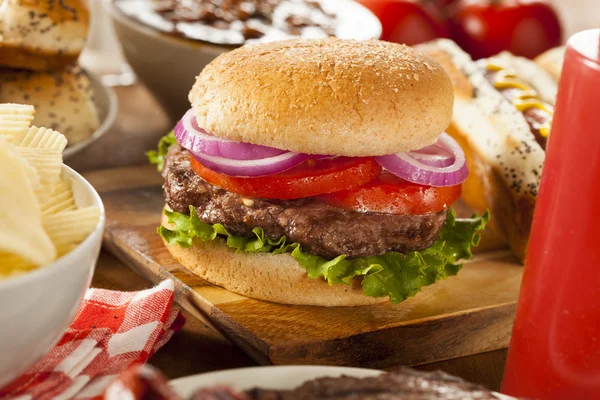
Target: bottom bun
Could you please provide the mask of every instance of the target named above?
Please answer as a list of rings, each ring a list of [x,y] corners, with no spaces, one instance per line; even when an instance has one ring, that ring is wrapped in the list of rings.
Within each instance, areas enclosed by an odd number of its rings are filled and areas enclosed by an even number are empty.
[[[290,254],[273,254],[269,253],[237,254],[220,237],[212,241],[195,240],[193,246],[188,248],[165,244],[172,256],[183,266],[200,277],[211,283],[222,287],[232,292],[252,298],[284,304],[323,306],[357,306],[374,304],[387,301],[387,297],[377,298],[365,296],[357,278],[355,285],[351,286],[341,284],[330,286],[323,278],[311,279]],[[165,227],[170,228],[166,217],[163,213],[162,223]]]

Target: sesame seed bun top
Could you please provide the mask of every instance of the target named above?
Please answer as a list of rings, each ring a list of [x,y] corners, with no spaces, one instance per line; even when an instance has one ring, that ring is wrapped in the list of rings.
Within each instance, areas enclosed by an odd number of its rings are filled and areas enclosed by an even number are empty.
[[[435,142],[437,138],[448,126],[452,117],[453,89],[449,78],[440,65],[428,57],[404,45],[372,40],[364,41],[325,39],[321,40],[291,40],[245,46],[221,55],[209,64],[198,77],[189,95],[199,126],[220,137],[310,154],[329,154],[343,156],[375,156],[419,149]]]

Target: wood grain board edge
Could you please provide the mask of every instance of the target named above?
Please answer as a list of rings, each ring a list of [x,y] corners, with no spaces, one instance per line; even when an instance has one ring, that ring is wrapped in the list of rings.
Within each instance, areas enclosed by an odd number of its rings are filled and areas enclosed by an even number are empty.
[[[227,338],[240,347],[253,359],[258,363],[262,365],[268,365],[272,364],[272,361],[268,355],[270,354],[270,345],[253,335],[216,307],[213,307],[211,314],[214,319],[219,323],[220,330]]]
[[[301,343],[284,346],[271,346],[269,356],[273,364],[308,364],[341,365],[374,368],[384,368],[400,364],[412,366],[495,350],[508,347],[513,325],[508,326],[505,320],[513,318],[517,303],[508,303],[501,306],[488,308],[474,312],[459,314],[424,320],[419,323],[403,325],[387,329],[362,333],[354,336],[319,342]],[[422,356],[423,350],[435,346],[435,357]],[[419,360],[407,358],[407,354],[419,354]]]

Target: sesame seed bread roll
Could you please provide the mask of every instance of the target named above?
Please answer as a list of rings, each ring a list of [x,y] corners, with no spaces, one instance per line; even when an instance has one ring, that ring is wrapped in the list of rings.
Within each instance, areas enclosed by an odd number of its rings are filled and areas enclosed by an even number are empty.
[[[0,65],[8,67],[39,71],[58,69],[76,61],[85,44],[89,26],[89,13],[86,0],[63,0],[59,1],[39,0],[5,0],[0,3]]]
[[[55,72],[39,72],[5,69],[0,69],[0,103],[13,103],[30,104],[34,106],[36,111],[33,124],[37,126],[43,126],[63,133],[68,138],[68,144],[72,145],[92,135],[97,129],[99,125],[99,119],[96,106],[93,100],[93,93],[91,83],[84,71],[78,66],[71,66],[63,70]]]
[[[199,126],[219,137],[308,154],[333,154],[341,156],[375,156],[420,149],[435,142],[451,121],[453,95],[451,82],[438,63],[406,46],[387,42],[325,39],[321,40],[292,40],[245,46],[223,54],[206,66],[197,79],[189,95]]]
[[[440,63],[451,78],[455,97],[452,123],[448,130],[465,151],[470,173],[463,185],[462,197],[469,206],[479,212],[489,209],[492,216],[490,226],[499,237],[506,241],[520,260],[524,261],[538,188],[540,181],[545,153],[537,141],[523,114],[486,79],[481,68],[451,40],[441,39],[415,47]]]

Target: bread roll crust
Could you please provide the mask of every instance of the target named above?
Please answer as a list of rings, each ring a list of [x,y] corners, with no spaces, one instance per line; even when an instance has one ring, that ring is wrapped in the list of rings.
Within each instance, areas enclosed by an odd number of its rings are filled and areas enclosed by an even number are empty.
[[[54,72],[38,72],[7,69],[0,69],[0,103],[8,103],[31,104],[35,106],[36,111],[33,123],[37,126],[43,126],[60,132],[67,137],[70,146],[91,136],[97,130],[100,123],[96,105],[93,100],[93,92],[90,80],[84,71],[79,66],[71,66],[63,70]]]
[[[453,96],[451,83],[447,75],[436,62],[406,46],[386,42],[328,39],[324,40],[292,40],[246,46],[221,55],[207,66],[198,77],[188,97],[195,110],[198,125],[220,137],[309,154],[332,154],[344,156],[373,156],[413,150],[432,144],[447,127],[451,119]]]
[[[212,241],[203,241],[196,239],[192,247],[186,248],[165,243],[166,248],[179,263],[195,274],[211,283],[222,287],[232,292],[252,298],[284,304],[323,306],[358,306],[374,304],[387,301],[387,297],[377,298],[365,296],[358,280],[354,286],[340,284],[331,286],[323,279],[311,279],[290,254],[255,253],[251,254],[236,254],[234,250],[228,247],[223,239],[218,238]],[[167,217],[163,214],[162,219],[163,226],[173,228],[168,223]]]
[[[64,0],[58,1],[36,0],[4,0],[0,6],[0,65],[9,67],[40,71],[44,71],[61,68],[76,61],[85,44],[89,27],[89,12],[86,0]]]
[[[562,71],[562,67],[564,59],[566,48],[565,46],[561,46],[550,49],[538,56],[534,61],[557,81],[559,80]]]
[[[489,225],[501,238],[507,242],[520,260],[524,262],[545,153],[536,140],[522,113],[513,106],[484,76],[477,65],[454,42],[444,39],[417,46],[417,50],[425,52],[441,64],[449,75],[455,88],[454,117],[448,132],[456,138],[465,150],[470,172],[469,176],[463,184],[463,200],[478,212],[483,212],[486,208],[490,210],[492,217]]]

